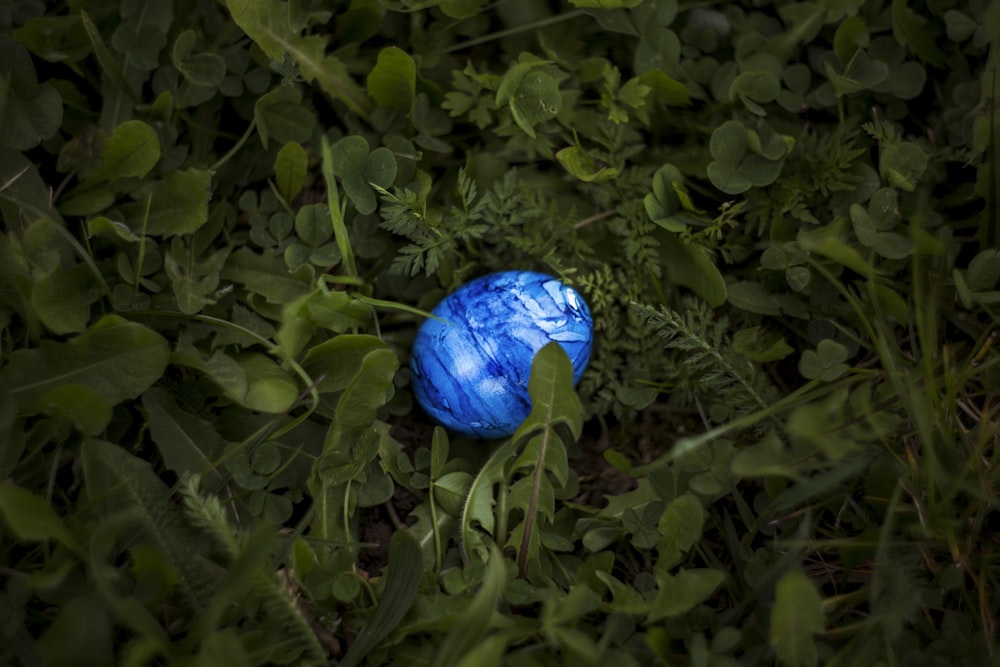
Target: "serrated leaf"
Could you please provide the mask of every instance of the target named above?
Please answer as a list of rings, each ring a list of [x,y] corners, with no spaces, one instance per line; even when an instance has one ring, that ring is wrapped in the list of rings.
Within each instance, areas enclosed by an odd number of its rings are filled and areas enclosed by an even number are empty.
[[[814,667],[818,662],[818,655],[814,637],[825,630],[825,614],[823,610],[822,599],[809,579],[800,570],[792,570],[780,578],[775,590],[775,601],[771,613],[770,642],[775,651],[780,662],[790,667]]]
[[[150,434],[167,468],[181,476],[185,473],[204,475],[207,481],[205,485],[209,491],[218,490],[225,482],[219,470],[215,468],[218,457],[222,455],[225,448],[224,442],[209,422],[201,419],[181,408],[168,390],[155,387],[142,394],[142,406],[148,415]]]
[[[140,324],[123,320],[114,315],[101,320],[90,330],[65,343],[43,340],[37,348],[17,350],[10,354],[8,363],[0,369],[0,384],[10,389],[21,405],[30,406],[54,388],[65,384],[83,384],[112,405],[138,396],[157,380],[165,370],[169,357],[167,342],[160,334]]]
[[[372,106],[364,91],[351,77],[345,65],[337,58],[326,55],[327,40],[317,35],[303,36],[292,30],[289,24],[286,4],[277,0],[227,0],[226,4],[235,22],[271,59],[281,62],[286,52],[298,62],[303,77],[308,81],[316,81],[330,97],[343,101],[354,113],[366,118]]]

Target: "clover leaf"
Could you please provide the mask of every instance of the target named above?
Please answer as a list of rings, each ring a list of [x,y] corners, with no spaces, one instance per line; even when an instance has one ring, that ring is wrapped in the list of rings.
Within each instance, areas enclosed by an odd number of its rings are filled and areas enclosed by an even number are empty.
[[[371,183],[387,189],[395,181],[397,168],[396,160],[391,150],[382,146],[370,152],[368,143],[362,136],[352,135],[339,141],[330,148],[334,175],[340,178],[346,194],[359,213],[366,214],[374,212],[377,207],[377,200]]]

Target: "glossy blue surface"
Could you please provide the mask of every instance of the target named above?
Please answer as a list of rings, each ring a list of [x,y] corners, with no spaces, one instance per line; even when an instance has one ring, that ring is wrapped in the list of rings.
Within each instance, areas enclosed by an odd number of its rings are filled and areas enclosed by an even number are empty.
[[[558,341],[567,353],[574,367],[574,383],[578,382],[589,360],[593,335],[592,321],[588,306],[574,289],[549,275],[524,271],[506,271],[485,276],[467,283],[444,299],[431,313],[448,322],[426,319],[417,333],[410,362],[416,398],[427,413],[452,432],[477,438],[497,438],[511,435],[531,411],[527,388],[533,357],[547,342]]]

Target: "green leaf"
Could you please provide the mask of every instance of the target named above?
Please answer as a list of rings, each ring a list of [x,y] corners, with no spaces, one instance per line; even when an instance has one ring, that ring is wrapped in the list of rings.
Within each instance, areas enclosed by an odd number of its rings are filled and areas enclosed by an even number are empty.
[[[9,34],[0,35],[0,81],[4,85],[0,92],[0,145],[16,150],[27,150],[54,136],[63,122],[63,100],[57,89],[48,82],[39,84],[30,56],[25,48],[16,42]]]
[[[350,135],[330,147],[330,157],[333,174],[341,179],[345,192],[359,213],[366,214],[374,212],[377,207],[377,200],[371,182],[385,189],[394,181],[396,174],[396,161],[391,151],[383,146],[370,153],[368,142],[360,135]]]
[[[136,398],[161,376],[169,360],[169,352],[166,340],[158,333],[140,324],[123,320],[115,315],[101,320],[89,331],[65,343],[43,340],[37,348],[16,350],[10,355],[8,363],[0,369],[0,384],[9,388],[22,406],[32,406],[55,387],[70,384],[84,385],[110,404],[115,405],[127,399]]]
[[[753,135],[738,121],[730,120],[714,130],[709,143],[709,149],[714,160],[707,166],[707,174],[714,185],[726,194],[734,195],[743,193],[753,187],[764,187],[774,182],[780,173],[784,157],[791,149],[789,141],[777,135],[782,143],[769,142],[758,147],[759,138],[751,142]],[[773,151],[773,145],[779,147],[776,155]],[[756,147],[758,152],[751,151]]]
[[[415,96],[416,76],[416,66],[412,57],[400,48],[391,46],[381,50],[373,67],[367,78],[367,90],[376,103],[387,108],[409,111],[412,107]]]
[[[300,391],[296,382],[290,374],[282,369],[277,363],[265,355],[257,352],[243,352],[235,357],[235,361],[241,366],[247,381],[247,390],[244,404],[251,409],[267,413],[276,414],[287,412],[293,406]]]
[[[254,254],[248,247],[242,247],[230,255],[221,273],[223,279],[235,281],[243,285],[249,291],[263,296],[269,303],[285,305],[310,292],[310,286],[302,281],[290,275],[285,264],[280,257]]]
[[[558,161],[570,174],[584,182],[601,182],[613,179],[619,175],[621,170],[617,168],[599,163],[579,146],[571,146],[559,150],[555,156]]]
[[[858,49],[848,63],[843,72],[838,72],[834,65],[828,61],[824,63],[825,71],[833,84],[837,96],[854,94],[864,90],[870,89],[882,82],[889,76],[889,66],[884,62],[872,59],[864,49]]]
[[[672,233],[662,236],[661,250],[663,261],[663,265],[667,275],[672,282],[689,288],[715,308],[726,302],[728,289],[721,272],[705,247],[691,243],[686,243]]]
[[[192,54],[197,38],[195,31],[187,30],[177,36],[172,49],[172,62],[185,79],[193,85],[205,87],[215,87],[220,85],[226,73],[226,64],[222,57],[213,53]]]
[[[231,250],[227,247],[218,250],[206,258],[193,258],[191,252],[184,249],[177,239],[164,257],[164,269],[171,282],[178,309],[185,314],[194,314],[199,312],[206,306],[214,304],[216,300],[213,295],[218,290],[220,282],[220,272]]]
[[[351,379],[337,403],[336,410],[324,446],[324,450],[348,447],[371,427],[377,418],[378,411],[388,400],[393,384],[393,378],[399,364],[398,358],[390,349],[374,349],[364,356],[356,374]]]
[[[366,118],[373,105],[362,88],[353,80],[344,64],[337,58],[326,55],[327,40],[317,35],[305,37],[292,30],[289,24],[286,5],[278,0],[226,0],[226,4],[235,22],[271,59],[281,62],[286,53],[292,56],[298,64],[302,75],[307,81],[315,81],[331,98],[342,101],[355,113]]]
[[[894,186],[913,193],[919,180],[923,175],[928,165],[929,157],[920,145],[913,142],[902,142],[884,147],[880,156],[879,165],[880,173]]]
[[[142,178],[150,172],[160,159],[161,148],[158,136],[150,126],[140,120],[129,120],[116,127],[107,142],[101,156],[101,160],[97,167],[84,182],[84,187],[90,187],[101,183],[123,178]]]
[[[770,642],[775,651],[780,662],[790,667],[813,667],[819,662],[814,636],[825,631],[825,615],[823,610],[822,599],[809,579],[800,570],[793,570],[782,576],[776,587],[774,607],[771,612],[771,620]]]
[[[666,570],[680,563],[684,553],[692,548],[701,538],[704,519],[704,513],[701,503],[694,495],[686,493],[673,500],[664,511],[659,520],[657,528],[660,536],[657,548],[659,555],[656,567]]]
[[[137,202],[125,207],[133,230],[154,236],[168,236],[192,234],[208,221],[208,202],[211,197],[211,187],[212,173],[206,170],[192,168],[168,173],[163,180],[152,182],[132,193]]]
[[[810,350],[804,351],[800,359],[799,370],[806,379],[813,379],[817,378],[829,382],[837,379],[849,370],[848,364],[842,363],[848,359],[848,351],[845,346],[830,339],[823,339],[818,345],[816,351]]]
[[[631,9],[641,4],[643,0],[570,0],[571,5],[582,8],[611,9]]]
[[[310,348],[302,362],[303,367],[309,375],[317,380],[317,390],[322,393],[343,391],[362,371],[362,362],[370,352],[388,349],[386,343],[377,337],[363,334],[343,334],[331,338]]]
[[[301,190],[304,184],[308,166],[308,158],[305,150],[297,141],[289,141],[282,146],[275,159],[274,169],[277,186],[281,195],[286,202],[291,203]]]
[[[32,541],[45,541],[53,539],[63,544],[78,554],[82,554],[82,548],[53,509],[51,505],[42,498],[6,480],[1,480],[0,485],[0,511],[13,533],[19,540]]]
[[[993,289],[1000,280],[1000,250],[994,249],[981,250],[970,262],[965,278],[969,290],[977,292]]]
[[[34,284],[31,294],[31,304],[42,323],[53,333],[61,335],[84,332],[91,316],[91,306],[101,297],[101,292],[90,267],[85,264],[79,264],[68,270],[59,270],[41,278]]]
[[[493,547],[490,551],[481,587],[469,604],[467,610],[450,629],[442,641],[432,664],[436,667],[452,667],[471,654],[487,633],[492,619],[501,601],[506,577],[505,560],[498,548]]]
[[[945,63],[945,56],[937,46],[935,38],[926,28],[927,21],[909,8],[906,0],[892,0],[891,10],[893,35],[899,43],[910,48],[919,58],[936,67],[942,67]]]
[[[515,121],[524,132],[533,138],[535,137],[534,127],[538,124],[551,119],[557,115],[561,106],[561,97],[557,83],[550,75],[540,71],[530,71],[523,76],[508,102]]]
[[[415,538],[407,531],[396,531],[390,541],[385,590],[371,619],[362,629],[355,638],[347,653],[339,663],[340,667],[355,667],[391,633],[398,626],[413,604],[423,573],[423,563],[420,547]]]
[[[742,477],[754,477],[777,476],[798,480],[801,476],[793,465],[795,462],[778,437],[774,432],[770,432],[759,442],[743,449],[733,458],[731,465],[732,473]]]
[[[185,473],[205,475],[209,482],[206,486],[209,490],[218,490],[225,482],[219,470],[215,468],[217,459],[221,456],[226,446],[210,423],[182,409],[168,390],[153,387],[142,395],[142,406],[148,416],[150,434],[167,468],[181,476]]]
[[[85,435],[95,436],[101,433],[110,423],[112,416],[112,406],[105,400],[86,385],[76,384],[68,384],[55,387],[45,394],[28,410],[28,415],[39,412],[69,419],[78,430]]]
[[[689,611],[709,597],[725,579],[725,573],[717,570],[700,568],[680,570],[675,577],[660,571],[657,575],[657,581],[659,585],[659,591],[651,606],[648,622],[653,623],[665,618],[677,617]]]
[[[261,96],[253,107],[257,130],[266,149],[271,139],[283,144],[290,142],[306,143],[312,135],[317,122],[315,115],[310,109],[302,105],[302,95],[296,88],[289,86],[280,86]]]

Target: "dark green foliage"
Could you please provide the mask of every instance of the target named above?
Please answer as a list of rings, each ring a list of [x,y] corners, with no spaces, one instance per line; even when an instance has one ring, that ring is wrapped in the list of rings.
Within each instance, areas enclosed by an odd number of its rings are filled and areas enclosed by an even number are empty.
[[[0,5],[0,647],[0,665],[242,665],[757,664],[995,664],[998,616],[997,322],[1000,216],[1000,1],[682,2],[674,0],[343,0],[102,0],[62,3],[21,0]],[[406,361],[417,326],[442,295],[479,274],[513,268],[547,271],[582,290],[594,314],[596,338],[591,365],[574,391],[568,360],[557,345],[536,355],[529,387],[533,411],[513,437],[493,444],[450,438],[415,407]]]

